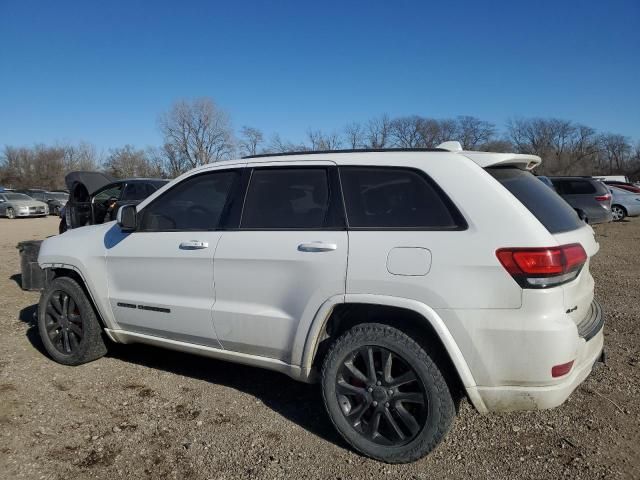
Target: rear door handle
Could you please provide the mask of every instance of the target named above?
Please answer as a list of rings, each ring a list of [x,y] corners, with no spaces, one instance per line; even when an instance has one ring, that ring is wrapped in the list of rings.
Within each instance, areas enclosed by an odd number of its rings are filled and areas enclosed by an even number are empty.
[[[332,251],[337,249],[337,245],[334,243],[328,243],[317,241],[315,242],[309,242],[298,245],[298,250],[302,252],[321,252]]]
[[[191,250],[204,249],[208,248],[208,242],[193,240],[189,241],[185,241],[181,243],[180,242],[179,248],[185,250]]]

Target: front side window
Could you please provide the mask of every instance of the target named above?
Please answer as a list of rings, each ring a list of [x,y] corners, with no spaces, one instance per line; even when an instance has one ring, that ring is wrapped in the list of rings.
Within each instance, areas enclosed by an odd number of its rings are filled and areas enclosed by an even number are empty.
[[[115,198],[117,201],[120,197],[120,195],[122,188],[122,184],[117,184],[106,189],[96,194],[94,198],[94,203],[100,204],[106,202],[110,199]]]
[[[219,225],[232,188],[239,176],[238,171],[220,171],[207,173],[188,178],[172,188],[144,208],[140,213],[139,230],[144,231],[207,231],[217,229]]]
[[[340,167],[340,174],[346,207],[349,228],[364,229],[418,229],[447,230],[464,228],[464,221],[448,199],[436,185],[422,173],[412,169],[388,167],[357,167]]]
[[[327,222],[329,209],[329,183],[328,170],[324,168],[292,168],[257,169],[253,171],[246,196],[241,221],[241,228],[250,229],[316,229],[325,227]]]

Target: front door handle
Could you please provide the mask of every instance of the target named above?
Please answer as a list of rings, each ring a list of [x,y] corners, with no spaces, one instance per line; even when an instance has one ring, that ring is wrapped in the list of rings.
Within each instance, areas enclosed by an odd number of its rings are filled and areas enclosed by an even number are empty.
[[[208,248],[208,242],[193,240],[189,241],[185,241],[181,243],[180,242],[179,248],[185,250],[191,250],[204,249]]]
[[[332,251],[337,249],[337,245],[334,243],[328,243],[317,241],[313,242],[309,242],[298,245],[298,250],[302,252],[321,252]]]

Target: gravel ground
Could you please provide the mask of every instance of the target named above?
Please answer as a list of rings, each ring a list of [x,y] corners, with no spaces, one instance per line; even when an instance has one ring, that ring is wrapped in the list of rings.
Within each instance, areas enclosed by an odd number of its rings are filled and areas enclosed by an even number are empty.
[[[390,466],[359,456],[349,449],[333,430],[323,410],[318,386],[298,383],[280,374],[143,346],[114,346],[107,357],[81,367],[64,367],[53,362],[44,354],[32,320],[39,294],[19,289],[17,241],[43,237],[56,233],[57,219],[0,219],[0,331],[0,479],[170,478],[207,479],[244,478],[399,478],[406,479],[473,478],[509,479],[520,478],[640,478],[639,328],[640,272],[640,219],[596,227],[601,250],[592,263],[599,298],[607,316],[606,336],[607,366],[598,365],[589,379],[559,408],[543,412],[479,415],[463,400],[456,423],[444,442],[429,457],[410,465]]]

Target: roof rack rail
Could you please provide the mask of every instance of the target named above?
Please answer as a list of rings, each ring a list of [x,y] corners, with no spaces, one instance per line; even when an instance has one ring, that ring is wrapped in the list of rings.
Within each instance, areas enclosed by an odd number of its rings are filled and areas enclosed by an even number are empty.
[[[346,149],[306,151],[285,152],[279,153],[268,153],[245,156],[241,157],[244,159],[261,158],[265,157],[286,156],[299,155],[322,154],[347,153],[358,153],[381,152],[443,152],[450,151],[443,148],[367,148],[363,149]]]

